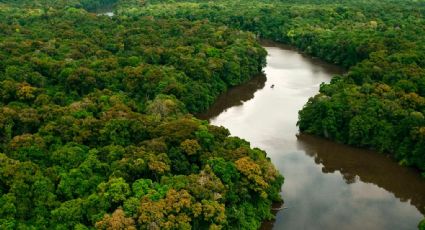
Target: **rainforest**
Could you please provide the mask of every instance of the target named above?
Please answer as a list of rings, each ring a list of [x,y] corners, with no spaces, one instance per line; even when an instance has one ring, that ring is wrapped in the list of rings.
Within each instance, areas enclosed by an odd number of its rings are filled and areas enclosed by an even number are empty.
[[[284,178],[265,151],[234,135],[226,128],[214,125],[198,116],[212,107],[220,95],[261,75],[266,64],[267,51],[261,44],[264,39],[296,47],[299,51],[343,68],[343,73],[335,75],[329,83],[322,83],[316,95],[305,101],[298,115],[298,126],[300,133],[315,135],[340,143],[371,150],[388,156],[401,167],[409,167],[425,179],[425,2],[421,0],[351,0],[343,1],[321,0],[102,0],[0,0],[0,229],[248,229],[259,229],[264,221],[272,221],[275,217],[271,207],[285,199],[281,192]],[[425,220],[416,224],[420,230],[425,230]]]

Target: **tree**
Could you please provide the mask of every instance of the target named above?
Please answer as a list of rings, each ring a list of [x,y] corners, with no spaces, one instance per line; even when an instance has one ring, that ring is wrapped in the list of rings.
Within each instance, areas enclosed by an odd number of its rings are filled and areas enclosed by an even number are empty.
[[[202,147],[198,144],[197,140],[185,139],[187,140],[183,141],[180,145],[180,148],[188,155],[190,156],[196,154],[201,148]]]
[[[131,193],[130,187],[123,178],[110,178],[108,182],[107,183],[103,182],[104,183],[99,184],[98,189],[101,194],[112,203],[115,204],[120,204],[127,199],[127,198]]]
[[[64,228],[71,228],[76,225],[82,222],[84,217],[83,199],[79,198],[78,199],[70,200],[63,203],[57,208],[53,210],[52,210],[51,214],[55,225],[60,226]]]
[[[114,211],[112,215],[105,214],[104,218],[95,225],[97,229],[108,230],[136,230],[135,221],[131,218],[126,218],[125,215],[124,211],[119,208]]]

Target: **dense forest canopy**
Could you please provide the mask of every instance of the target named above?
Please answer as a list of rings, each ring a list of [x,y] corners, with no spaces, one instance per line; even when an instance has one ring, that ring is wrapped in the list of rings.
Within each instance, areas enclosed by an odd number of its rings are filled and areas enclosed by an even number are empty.
[[[0,153],[0,229],[44,228],[49,229],[232,229],[257,229],[262,220],[272,218],[269,207],[272,202],[280,200],[279,193],[283,180],[263,151],[251,148],[248,142],[230,136],[226,129],[212,126],[189,115],[207,109],[218,95],[229,87],[243,83],[264,68],[266,52],[257,42],[258,37],[294,45],[304,52],[347,68],[349,73],[334,78],[330,84],[323,84],[318,95],[310,99],[299,115],[299,130],[357,146],[371,148],[390,154],[402,164],[425,171],[425,2],[421,0],[350,0],[344,1],[322,0],[104,0],[0,0]],[[111,17],[96,14],[100,9],[114,8],[115,16]],[[425,230],[425,221],[419,227]]]
[[[335,77],[330,84],[321,85],[320,93],[309,101],[299,115],[299,127],[301,131],[326,137],[340,142],[362,147],[372,148],[385,153],[391,153],[402,165],[413,166],[425,172],[425,20],[425,1],[353,1],[300,0],[284,1],[272,0],[254,1],[250,0],[240,1],[179,1],[155,0],[143,7],[118,6],[117,12],[126,17],[133,17],[141,15],[149,15],[159,18],[183,18],[196,21],[205,19],[243,30],[254,32],[257,36],[293,45],[305,52],[349,69],[348,74]]]
[[[189,112],[204,111],[221,92],[232,86],[240,84],[260,72],[265,63],[266,52],[257,42],[254,35],[203,20],[194,22],[184,19],[156,19],[152,17],[110,17],[93,13],[99,6],[112,3],[105,1],[1,1],[0,6],[0,207],[0,229],[229,229],[236,226],[242,229],[257,229],[263,220],[272,218],[270,207],[272,202],[280,201],[280,189],[284,179],[270,162],[263,151],[251,148],[248,142],[229,135],[226,129],[210,125],[193,117]]]
[[[117,13],[124,17],[152,16],[156,18],[182,18],[194,21],[207,19],[212,22],[227,25],[237,29],[254,32],[258,37],[294,45],[304,52],[349,69],[345,76],[335,76],[331,83],[321,85],[320,93],[308,101],[304,108],[300,111],[298,124],[300,131],[321,136],[344,143],[360,147],[370,148],[392,155],[401,165],[416,167],[425,176],[425,9],[425,0],[367,0],[362,1],[352,0],[343,1],[323,0],[239,0],[229,1],[219,0],[215,1],[187,0],[152,0],[143,2],[143,7],[138,7],[134,4],[117,4]],[[425,220],[419,225],[419,229],[425,229]]]

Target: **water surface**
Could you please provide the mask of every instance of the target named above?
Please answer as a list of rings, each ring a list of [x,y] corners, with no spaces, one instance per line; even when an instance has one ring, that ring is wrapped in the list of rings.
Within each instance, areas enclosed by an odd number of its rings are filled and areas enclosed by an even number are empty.
[[[265,149],[275,165],[286,178],[282,190],[286,208],[278,212],[275,221],[263,224],[263,229],[387,229],[415,229],[425,212],[425,181],[415,170],[401,167],[384,155],[371,151],[353,148],[309,135],[298,135],[296,124],[299,111],[311,96],[316,94],[321,83],[330,81],[331,76],[343,72],[339,68],[305,56],[288,47],[265,44],[268,54],[268,64],[264,71],[265,75],[256,76],[252,81],[228,91],[222,95],[206,114],[200,115],[201,118],[209,119],[212,124],[227,127],[232,134],[246,139],[251,142],[252,146]]]

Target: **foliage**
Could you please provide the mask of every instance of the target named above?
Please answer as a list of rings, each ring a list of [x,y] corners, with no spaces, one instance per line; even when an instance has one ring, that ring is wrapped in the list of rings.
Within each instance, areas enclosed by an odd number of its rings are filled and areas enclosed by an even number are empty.
[[[119,230],[123,229],[132,230],[136,230],[135,224],[133,219],[131,218],[126,218],[125,215],[124,211],[121,209],[116,209],[112,215],[110,215],[106,214],[104,218],[100,221],[96,223],[96,229],[115,230]]]
[[[425,219],[421,221],[418,226],[419,230],[424,230],[425,228]]]
[[[257,228],[263,220],[271,217],[270,203],[280,200],[280,190],[269,189],[282,186],[283,180],[263,153],[253,158],[254,152],[245,141],[230,137],[226,129],[209,125],[189,114],[207,109],[218,95],[229,87],[240,84],[261,71],[265,63],[266,52],[258,43],[254,35],[203,20],[195,22],[184,19],[157,19],[150,17],[108,16],[87,12],[117,3],[113,1],[86,0],[78,1],[12,1],[7,0],[0,2],[0,153],[0,229],[11,229],[230,229],[233,225],[247,226],[246,221]],[[251,176],[235,166],[237,161],[249,157],[249,163],[256,166],[255,179],[262,182],[262,190],[248,186]],[[126,5],[144,5],[143,1],[126,1]],[[253,220],[237,217],[258,213]]]
[[[330,84],[322,84],[319,94],[309,100],[299,115],[299,124],[300,131],[318,135],[355,146],[370,148],[392,155],[401,165],[412,166],[424,171],[425,167],[424,131],[425,127],[425,55],[424,13],[425,9],[424,1],[397,1],[391,0],[375,1],[358,1],[302,0],[280,1],[276,0],[188,1],[151,0],[145,7],[137,9],[118,4],[118,12],[123,15],[150,15],[156,18],[183,18],[191,20],[202,20],[206,18],[211,21],[231,26],[235,28],[254,32],[257,36],[293,45],[306,53],[347,68],[349,73],[334,78]]]

